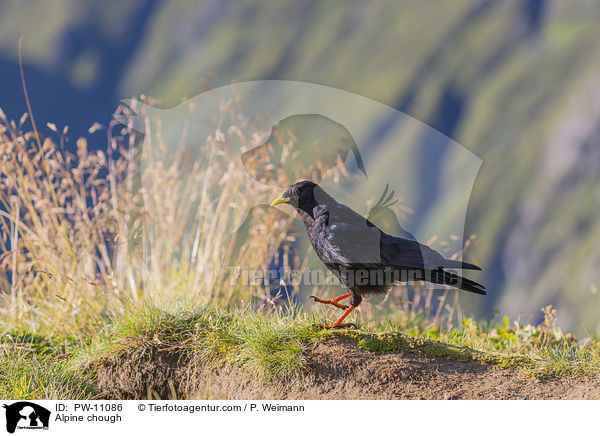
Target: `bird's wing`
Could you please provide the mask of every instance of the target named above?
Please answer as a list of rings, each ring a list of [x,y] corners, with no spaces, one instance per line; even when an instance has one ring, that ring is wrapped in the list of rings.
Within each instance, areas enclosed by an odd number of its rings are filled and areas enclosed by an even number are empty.
[[[348,258],[350,264],[379,264],[406,268],[423,269],[430,265],[435,265],[434,269],[444,261],[443,257],[434,250],[414,240],[389,235],[382,231],[368,220],[345,205],[336,202],[335,204],[328,204],[327,209],[329,216],[329,238],[333,246],[338,247],[341,255]]]
[[[416,241],[392,236],[384,233],[381,243],[381,255],[384,263],[402,268],[408,268],[432,270],[445,266],[446,259],[436,251],[427,246]]]
[[[336,249],[338,255],[344,264],[356,266],[361,265],[367,265],[380,264],[382,260],[380,250],[380,244],[382,232],[374,225],[365,218],[355,212],[351,209],[339,203],[333,206],[329,205],[327,206],[329,217],[327,225],[327,239],[331,246]]]
[[[457,268],[464,267],[468,268],[470,264],[445,259],[442,255],[433,249],[413,239],[392,236],[382,231],[368,220],[343,204],[331,202],[318,208],[322,209],[323,216],[327,216],[326,233],[321,243],[326,245],[325,253],[330,253],[329,263],[340,263],[352,266],[356,268],[379,265],[388,266],[394,266],[398,268],[434,270],[440,268]]]

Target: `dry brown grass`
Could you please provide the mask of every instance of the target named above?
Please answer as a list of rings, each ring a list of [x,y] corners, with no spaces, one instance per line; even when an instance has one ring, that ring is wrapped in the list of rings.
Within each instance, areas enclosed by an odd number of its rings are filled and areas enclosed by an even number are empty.
[[[258,268],[268,263],[286,235],[291,219],[266,208],[254,208],[254,214],[246,227],[247,231],[230,235],[231,222],[240,218],[236,213],[254,206],[252,198],[236,196],[243,179],[238,167],[226,164],[236,158],[227,141],[246,140],[243,129],[237,129],[233,135],[222,135],[219,141],[209,137],[205,143],[195,145],[219,157],[219,162],[206,167],[188,168],[185,146],[170,156],[155,156],[150,160],[143,155],[151,139],[156,141],[153,152],[169,150],[159,135],[143,139],[129,127],[120,126],[114,121],[104,127],[96,125],[92,129],[105,131],[108,144],[107,151],[89,151],[86,138],[78,138],[76,154],[64,150],[67,131],[59,132],[52,123],[47,126],[58,135],[57,142],[49,137],[36,141],[35,133],[25,130],[26,115],[17,123],[9,121],[0,110],[0,265],[1,313],[8,326],[23,326],[35,330],[78,332],[97,323],[101,317],[119,309],[124,300],[136,303],[146,300],[192,299],[200,302],[236,303],[264,297],[265,291],[254,288],[229,286],[222,265],[243,265],[249,268]],[[146,163],[144,170],[139,169],[142,161]]]

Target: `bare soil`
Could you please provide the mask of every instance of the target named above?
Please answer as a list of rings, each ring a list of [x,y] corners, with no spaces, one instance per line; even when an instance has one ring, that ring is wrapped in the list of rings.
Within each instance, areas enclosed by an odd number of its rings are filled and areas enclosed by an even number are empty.
[[[172,356],[163,359],[152,354],[140,367],[137,360],[137,370],[132,364],[112,365],[98,371],[105,398],[148,398],[149,394],[161,398],[242,399],[446,399],[600,399],[600,378],[564,377],[539,380],[526,377],[517,368],[496,369],[490,365],[474,362],[463,362],[416,352],[372,352],[359,349],[354,340],[340,337],[329,339],[319,344],[310,356],[308,373],[291,381],[268,381],[247,377],[240,368],[222,368],[218,371],[199,370],[191,371],[178,366],[183,363]]]

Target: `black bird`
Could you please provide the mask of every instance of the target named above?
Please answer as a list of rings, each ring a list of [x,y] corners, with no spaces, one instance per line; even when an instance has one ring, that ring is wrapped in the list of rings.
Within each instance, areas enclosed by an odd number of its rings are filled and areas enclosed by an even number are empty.
[[[337,202],[316,184],[310,181],[302,181],[289,186],[281,197],[272,202],[271,206],[287,203],[295,207],[305,225],[310,242],[321,261],[334,273],[348,293],[328,300],[312,297],[316,302],[333,305],[346,310],[334,324],[321,326],[327,328],[337,328],[349,326],[341,322],[361,303],[363,295],[387,293],[395,283],[406,281],[423,281],[455,287],[469,292],[486,295],[485,286],[445,270],[447,269],[465,269],[482,270],[477,266],[469,263],[444,258],[441,254],[411,238],[395,237],[384,232],[368,220],[348,207]],[[350,297],[350,306],[346,306],[338,302]]]

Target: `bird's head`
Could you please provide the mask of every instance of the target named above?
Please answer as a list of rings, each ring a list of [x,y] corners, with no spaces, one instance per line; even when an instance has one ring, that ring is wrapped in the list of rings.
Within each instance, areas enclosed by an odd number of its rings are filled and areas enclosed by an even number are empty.
[[[315,204],[315,189],[318,185],[310,181],[301,181],[289,186],[282,195],[271,203],[271,207],[284,203],[288,203],[296,208],[301,208],[306,205],[307,206]]]

